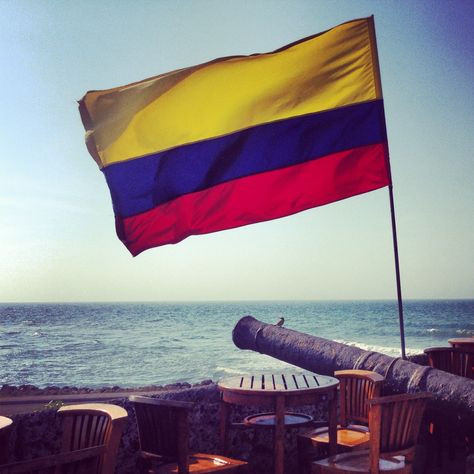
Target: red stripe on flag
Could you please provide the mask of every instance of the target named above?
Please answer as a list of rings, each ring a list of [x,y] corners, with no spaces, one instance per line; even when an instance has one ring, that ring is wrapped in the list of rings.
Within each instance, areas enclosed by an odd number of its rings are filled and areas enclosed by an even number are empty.
[[[184,195],[141,214],[125,218],[116,218],[117,234],[134,256],[149,248],[172,243],[177,243],[191,235],[205,234],[278,218],[384,187],[390,183],[384,144],[377,144],[344,151],[297,165],[233,180],[202,191]]]

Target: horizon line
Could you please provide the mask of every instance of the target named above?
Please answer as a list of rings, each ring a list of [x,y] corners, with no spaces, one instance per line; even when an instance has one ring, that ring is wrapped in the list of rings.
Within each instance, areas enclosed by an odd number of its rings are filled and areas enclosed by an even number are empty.
[[[218,303],[274,303],[327,302],[398,302],[397,298],[359,298],[353,299],[349,298],[337,299],[332,298],[310,299],[301,298],[303,299],[219,299],[193,300],[194,299],[185,300],[87,300],[68,300],[46,301],[0,301],[0,305],[19,304],[195,304]],[[404,298],[403,302],[412,301],[467,301],[474,300],[474,297],[417,297],[412,298]]]

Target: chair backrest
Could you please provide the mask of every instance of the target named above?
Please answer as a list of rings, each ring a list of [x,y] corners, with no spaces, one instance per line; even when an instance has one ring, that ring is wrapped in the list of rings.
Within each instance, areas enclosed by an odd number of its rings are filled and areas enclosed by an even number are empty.
[[[97,472],[101,474],[113,474],[115,469],[116,459],[124,425],[128,416],[127,411],[123,408],[112,404],[93,403],[89,404],[83,404],[64,406],[58,410],[59,415],[63,418],[63,430],[61,451],[65,452],[75,450],[83,449],[101,445],[105,445],[105,453],[101,458],[99,463]]]
[[[179,474],[188,472],[188,439],[189,435],[188,420],[188,412],[195,405],[190,402],[177,401],[138,396],[131,396],[129,399],[134,407],[137,421],[141,452],[150,453],[161,458],[162,462],[177,462]]]
[[[371,398],[380,396],[383,383],[385,379],[383,376],[375,372],[363,370],[343,370],[335,372],[335,376],[340,380],[340,421],[341,426],[346,426],[351,422],[361,422],[367,425],[369,408],[368,401]]]
[[[407,463],[413,462],[416,444],[427,401],[431,397],[431,393],[423,392],[422,393],[397,395],[374,398],[369,401],[370,408],[369,413],[369,429],[371,434],[370,443],[370,474],[379,474],[379,458],[404,455]]]
[[[79,474],[113,474],[115,470],[116,458],[124,424],[128,416],[127,411],[116,405],[96,403],[98,404],[84,404],[64,406],[59,409],[58,413],[62,418],[62,428],[61,453],[50,455],[26,461],[22,461],[0,466],[0,474],[28,473]]]
[[[431,367],[448,372],[452,374],[473,379],[474,377],[474,350],[469,348],[437,347],[424,349],[424,353],[428,355],[429,363]]]

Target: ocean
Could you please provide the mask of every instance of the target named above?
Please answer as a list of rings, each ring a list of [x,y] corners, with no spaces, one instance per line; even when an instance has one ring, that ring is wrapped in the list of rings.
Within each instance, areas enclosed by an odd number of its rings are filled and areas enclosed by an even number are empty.
[[[258,370],[263,371],[289,367],[286,363],[265,355],[239,349],[232,343],[232,330],[241,317],[249,315],[267,323],[276,323],[280,317],[285,317],[285,327],[306,333],[394,356],[400,356],[400,345],[397,301],[302,301],[294,302],[123,303],[31,304],[0,304],[0,384],[19,385],[87,387],[94,388],[114,386],[135,387],[183,382],[194,383],[210,379],[215,381],[226,376]],[[404,302],[405,330],[407,354],[421,353],[425,347],[448,345],[447,338],[474,335],[474,300],[409,300]]]

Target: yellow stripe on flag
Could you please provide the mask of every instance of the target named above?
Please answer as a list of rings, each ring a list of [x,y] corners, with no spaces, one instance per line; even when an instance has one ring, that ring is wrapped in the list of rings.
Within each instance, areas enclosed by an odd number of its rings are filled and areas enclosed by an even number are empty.
[[[373,60],[373,46],[371,40],[372,19],[353,20],[312,38],[296,43],[276,52],[250,56],[223,58],[200,65],[175,71],[129,85],[108,90],[88,92],[81,101],[81,110],[87,130],[88,146],[100,167],[162,151],[182,145],[220,136],[261,124],[380,98],[378,75]]]

